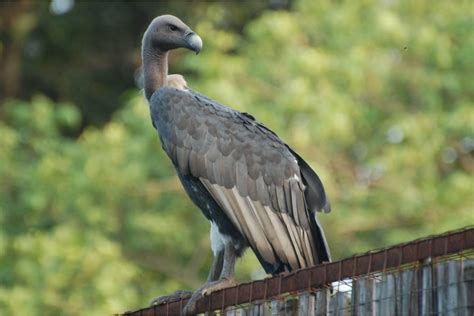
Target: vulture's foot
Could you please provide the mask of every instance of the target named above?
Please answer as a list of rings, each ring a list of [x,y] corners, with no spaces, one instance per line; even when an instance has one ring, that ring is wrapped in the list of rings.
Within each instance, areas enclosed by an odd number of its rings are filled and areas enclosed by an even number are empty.
[[[170,295],[157,297],[152,300],[150,304],[150,306],[164,304],[170,302],[177,301],[191,297],[194,293],[192,291],[182,290],[177,290],[176,292]]]
[[[222,279],[215,281],[208,282],[203,285],[194,293],[182,311],[183,315],[194,314],[196,307],[197,301],[206,295],[209,295],[214,292],[225,288],[237,285],[237,283],[234,278],[222,278]]]
[[[233,278],[222,278],[221,280],[205,283],[206,287],[201,288],[203,296],[204,295],[209,295],[213,292],[229,287],[236,286],[237,284],[236,280]]]

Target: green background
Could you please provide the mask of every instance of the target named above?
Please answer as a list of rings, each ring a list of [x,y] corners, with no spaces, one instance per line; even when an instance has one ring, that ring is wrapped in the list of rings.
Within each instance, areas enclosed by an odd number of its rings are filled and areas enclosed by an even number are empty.
[[[68,4],[68,0],[47,2],[18,1],[0,4],[0,315],[107,315],[146,306],[153,297],[181,289],[194,289],[204,282],[212,260],[208,223],[186,196],[153,128],[142,92],[133,85],[139,78],[141,35],[153,17],[167,12],[179,16],[203,38],[204,46],[200,56],[182,49],[171,54],[170,72],[183,74],[192,88],[238,110],[249,112],[280,136],[307,160],[323,180],[334,210],[329,214],[320,214],[334,259],[392,244],[473,224],[474,122],[474,15],[471,1],[365,1],[175,2],[122,2],[117,4],[77,1],[63,13],[53,5]],[[249,251],[238,264],[238,279],[244,281],[265,276],[253,254]]]

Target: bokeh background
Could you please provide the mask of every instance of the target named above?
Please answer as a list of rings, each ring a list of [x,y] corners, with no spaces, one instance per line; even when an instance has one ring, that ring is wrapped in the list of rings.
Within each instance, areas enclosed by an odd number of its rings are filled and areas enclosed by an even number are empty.
[[[182,49],[171,54],[170,72],[183,74],[192,88],[236,109],[249,112],[280,135],[314,167],[325,184],[334,211],[327,215],[320,215],[335,259],[376,248],[473,224],[474,120],[474,15],[471,1],[405,1],[391,0],[341,1],[317,0],[218,1],[94,2],[71,0],[34,1],[22,0],[0,3],[0,315],[108,315],[144,306],[155,296],[182,288],[194,289],[205,280],[212,258],[208,235],[210,225],[186,197],[152,127],[146,102],[138,86],[141,36],[153,17],[167,12],[178,16],[202,36],[205,45],[199,57]],[[243,281],[264,276],[251,251],[238,263],[238,278]]]

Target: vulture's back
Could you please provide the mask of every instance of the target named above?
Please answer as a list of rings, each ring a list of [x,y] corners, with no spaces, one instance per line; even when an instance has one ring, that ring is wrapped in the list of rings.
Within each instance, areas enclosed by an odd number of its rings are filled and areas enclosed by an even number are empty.
[[[154,93],[150,100],[150,108],[153,124],[159,132],[162,145],[178,171],[183,176],[191,176],[199,180],[219,206],[224,214],[244,237],[252,248],[268,273],[273,273],[305,267],[330,260],[329,250],[322,230],[314,214],[315,210],[329,209],[324,189],[315,172],[274,133],[254,120],[250,115],[235,111],[191,90],[180,90],[169,87],[163,87]]]

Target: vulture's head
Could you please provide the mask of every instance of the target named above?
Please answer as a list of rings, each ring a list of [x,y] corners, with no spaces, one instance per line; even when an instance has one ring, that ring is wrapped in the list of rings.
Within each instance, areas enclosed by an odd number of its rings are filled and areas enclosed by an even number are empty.
[[[143,46],[146,47],[159,50],[163,52],[179,48],[186,48],[191,50],[198,54],[202,47],[202,39],[177,17],[170,15],[163,15],[155,18],[149,26],[144,35],[143,42]]]

